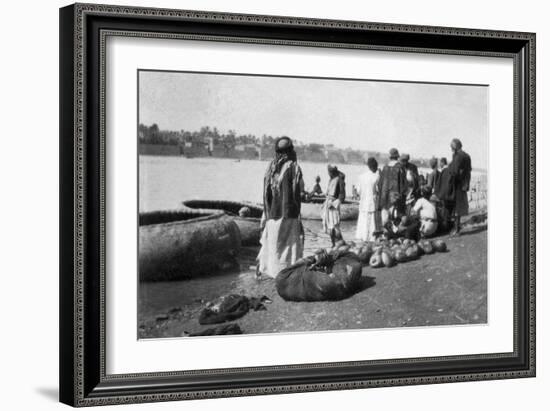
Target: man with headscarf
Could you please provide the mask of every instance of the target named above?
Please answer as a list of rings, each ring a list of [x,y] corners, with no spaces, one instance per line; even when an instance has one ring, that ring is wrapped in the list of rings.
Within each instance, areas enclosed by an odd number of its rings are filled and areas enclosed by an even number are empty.
[[[398,160],[399,158],[399,152],[395,147],[389,150],[389,162],[383,168],[380,174],[380,178],[378,184],[378,205],[377,209],[381,212],[381,221],[385,227],[390,220],[390,209],[399,215],[404,211],[405,201],[407,190],[406,171]]]
[[[340,206],[345,200],[345,175],[339,171],[337,167],[329,164],[327,167],[329,178],[329,182],[326,193],[326,198],[321,211],[321,216],[323,229],[330,237],[333,247],[337,241],[342,240],[342,234],[340,228]]]
[[[449,173],[453,176],[454,190],[455,206],[453,211],[454,225],[451,235],[459,235],[461,230],[460,223],[461,217],[467,215],[469,210],[468,197],[467,192],[469,192],[472,167],[471,166],[471,159],[469,155],[462,150],[462,143],[457,137],[451,141],[451,149],[453,153],[453,157],[449,167]]]
[[[261,222],[263,230],[260,242],[261,248],[258,257],[259,262],[257,270],[258,277],[264,274],[274,279],[280,271],[293,264],[303,256],[304,237],[303,227],[300,219],[301,195],[304,190],[302,172],[298,164],[292,141],[289,137],[284,136],[277,139],[275,143],[275,156],[268,167],[264,178],[263,197],[264,209]]]

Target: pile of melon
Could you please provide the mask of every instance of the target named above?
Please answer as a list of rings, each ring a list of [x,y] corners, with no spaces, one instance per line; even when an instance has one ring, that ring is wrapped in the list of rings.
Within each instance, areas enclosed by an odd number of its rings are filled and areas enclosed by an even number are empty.
[[[330,251],[339,254],[351,252],[357,255],[359,259],[364,265],[368,265],[373,268],[387,267],[391,267],[398,263],[402,263],[420,258],[423,254],[432,254],[436,252],[447,252],[447,245],[442,239],[430,240],[425,239],[417,242],[411,239],[401,239],[380,240],[373,242],[352,242],[346,243],[342,240],[336,243]]]

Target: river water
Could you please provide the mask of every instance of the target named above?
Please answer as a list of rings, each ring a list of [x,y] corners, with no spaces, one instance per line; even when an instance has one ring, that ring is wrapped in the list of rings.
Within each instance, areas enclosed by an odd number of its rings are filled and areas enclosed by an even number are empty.
[[[192,158],[165,156],[139,156],[139,208],[141,212],[148,211],[171,209],[180,207],[182,201],[190,199],[248,201],[260,203],[262,198],[263,177],[269,161],[213,158]],[[325,191],[328,181],[328,177],[325,163],[299,162],[301,168],[303,172],[306,190],[311,190],[318,174],[321,178],[321,186]],[[353,164],[337,164],[338,168],[346,175],[347,194],[351,195],[352,185],[357,184],[359,175],[366,170],[366,166]],[[472,184],[480,179],[484,181],[484,175],[473,172]],[[427,169],[420,169],[420,173],[427,173]]]
[[[268,161],[252,160],[242,160],[214,158],[194,158],[159,156],[140,156],[139,169],[140,184],[139,199],[140,211],[147,211],[176,208],[180,206],[182,200],[193,199],[224,200],[262,202],[263,176],[268,165]],[[325,189],[328,182],[326,165],[322,163],[300,162],[304,177],[306,189],[311,189],[315,181],[315,176],[321,175],[321,186]],[[358,165],[338,165],[339,169],[346,174],[346,182],[355,181],[365,167]]]

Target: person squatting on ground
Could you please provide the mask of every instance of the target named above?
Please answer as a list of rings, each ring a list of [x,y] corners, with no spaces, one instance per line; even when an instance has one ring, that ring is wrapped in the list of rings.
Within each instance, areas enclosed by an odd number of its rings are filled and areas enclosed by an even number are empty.
[[[383,216],[382,220],[384,231],[384,236],[388,238],[403,237],[416,240],[434,235],[438,227],[438,214],[435,204],[421,196],[441,184],[440,173],[436,170],[437,161],[433,158],[429,163],[433,171],[429,175],[428,183],[421,189],[417,166],[410,162],[407,154],[402,155],[399,162],[395,161],[399,156],[397,149],[390,149],[390,161],[382,171],[379,185],[380,189],[380,195],[379,206],[382,210]],[[449,179],[446,187],[452,183]],[[447,189],[440,187],[441,192]]]
[[[411,214],[419,219],[420,223],[419,230],[420,235],[423,239],[434,235],[437,230],[438,226],[438,218],[436,208],[434,204],[422,197],[418,198],[411,209]]]
[[[315,184],[309,194],[309,198],[313,197],[315,195],[322,195],[323,193],[320,183],[321,182],[321,178],[320,176],[316,176],[315,180]]]
[[[378,164],[375,158],[369,157],[367,161],[367,170],[359,176],[359,180],[357,188],[360,201],[359,206],[359,212],[356,231],[356,238],[363,241],[374,241],[381,228],[380,212],[377,210],[378,196],[378,189],[380,177],[380,172],[378,168]]]
[[[291,139],[285,136],[277,139],[275,143],[275,155],[268,167],[264,178],[263,195],[263,213],[261,223],[263,230],[260,241],[261,247],[258,257],[257,276],[265,274],[273,278],[283,269],[293,264],[303,256],[304,240],[304,230],[300,219],[301,199],[301,194],[304,190],[302,172],[297,162],[297,158]]]
[[[326,199],[321,210],[321,216],[323,229],[330,237],[333,246],[338,241],[342,239],[342,234],[340,228],[340,207],[345,199],[345,175],[337,169],[337,167],[329,164],[327,167],[329,177],[329,181],[326,193]]]

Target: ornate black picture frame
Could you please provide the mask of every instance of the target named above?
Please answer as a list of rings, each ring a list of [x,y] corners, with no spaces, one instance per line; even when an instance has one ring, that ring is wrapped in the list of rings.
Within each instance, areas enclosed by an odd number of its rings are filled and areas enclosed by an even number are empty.
[[[297,18],[83,4],[76,4],[60,9],[60,338],[60,401],[75,406],[83,406],[312,391],[527,377],[535,377],[535,34],[531,33]],[[112,35],[163,38],[209,39],[218,41],[358,49],[514,58],[514,352],[462,356],[365,361],[360,358],[353,362],[292,365],[199,371],[180,371],[109,376],[105,371],[105,195],[105,39]]]

